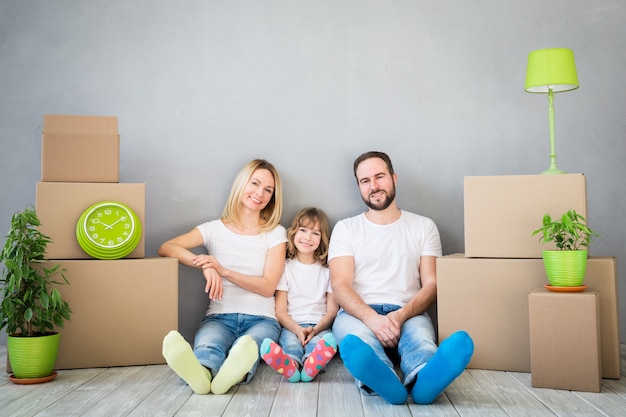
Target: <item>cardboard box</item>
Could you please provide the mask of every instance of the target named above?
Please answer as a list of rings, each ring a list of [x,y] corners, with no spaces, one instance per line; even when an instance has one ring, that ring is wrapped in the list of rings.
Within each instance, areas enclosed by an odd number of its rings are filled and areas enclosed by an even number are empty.
[[[176,258],[147,258],[130,260],[70,260],[45,262],[43,266],[50,267],[59,264],[68,270],[64,273],[71,285],[58,286],[64,300],[68,302],[72,310],[71,318],[60,331],[61,335],[60,347],[55,369],[65,369],[158,364],[166,363],[161,353],[163,337],[170,331],[178,328],[178,262]]]
[[[81,214],[90,206],[100,201],[109,200],[121,202],[127,205],[135,211],[142,225],[142,237],[137,247],[125,258],[143,258],[145,254],[145,183],[75,183],[53,182],[37,182],[36,187],[36,210],[41,223],[39,230],[50,237],[52,241],[48,246],[47,259],[92,259],[89,255],[85,253],[79,245],[76,238],[76,224]]]
[[[585,292],[573,293],[556,293],[542,289],[533,290],[528,296],[529,308],[531,379],[531,386],[537,388],[546,388],[594,392],[600,392],[601,388],[599,292],[588,288]]]
[[[542,287],[548,283],[542,259],[498,259],[468,258],[459,253],[438,258],[437,262],[438,284],[438,321],[440,341],[457,330],[466,330],[474,340],[475,351],[468,368],[524,372],[530,372],[530,352],[528,310],[528,295],[533,289]],[[617,260],[613,257],[589,257],[585,284],[599,291],[600,307],[602,377],[620,379],[620,351],[617,267]]]
[[[120,139],[118,132],[117,117],[97,116],[44,115],[44,121],[42,137],[42,161],[41,165],[42,181],[77,182],[105,182],[114,183],[119,181]]]
[[[503,258],[541,258],[543,249],[554,249],[550,245],[539,243],[539,236],[532,236],[532,232],[540,227],[543,216],[547,213],[554,217],[559,217],[569,209],[574,209],[580,214],[587,218],[586,180],[584,174],[565,174],[559,175],[480,176],[464,177],[464,208],[465,256],[470,257]]]

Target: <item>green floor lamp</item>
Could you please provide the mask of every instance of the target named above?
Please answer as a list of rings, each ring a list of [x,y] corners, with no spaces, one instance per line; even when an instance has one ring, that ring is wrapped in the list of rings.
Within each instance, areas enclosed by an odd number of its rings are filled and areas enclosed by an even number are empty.
[[[549,114],[550,146],[551,150],[550,159],[550,168],[542,173],[543,174],[563,174],[565,172],[557,168],[556,163],[554,128],[554,93],[563,92],[573,90],[579,87],[573,51],[566,48],[549,48],[529,52],[525,86],[525,91],[532,93],[547,93],[549,102]]]

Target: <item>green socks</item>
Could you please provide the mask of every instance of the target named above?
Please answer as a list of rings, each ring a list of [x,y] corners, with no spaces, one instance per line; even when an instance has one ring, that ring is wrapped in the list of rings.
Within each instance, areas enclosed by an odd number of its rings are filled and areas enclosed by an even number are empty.
[[[233,386],[241,382],[246,375],[256,363],[259,357],[259,349],[255,341],[248,335],[244,335],[238,339],[232,347],[226,359],[220,368],[211,385],[211,391],[215,394],[224,394]]]
[[[440,346],[435,354],[419,372],[416,382],[412,390],[413,401],[418,404],[429,404],[433,402],[455,378],[461,374],[471,359],[474,349],[473,341],[465,331],[457,331],[441,342]]]
[[[208,394],[211,390],[211,375],[210,371],[200,364],[193,352],[192,348],[182,336],[181,334],[173,330],[167,334],[163,340],[162,353],[167,363],[173,371],[189,385],[196,394]]]

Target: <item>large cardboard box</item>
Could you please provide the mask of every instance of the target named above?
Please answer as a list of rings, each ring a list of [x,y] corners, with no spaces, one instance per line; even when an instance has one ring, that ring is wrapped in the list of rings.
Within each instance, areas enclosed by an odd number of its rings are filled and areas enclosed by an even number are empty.
[[[460,253],[437,258],[438,286],[438,319],[439,339],[442,340],[457,330],[466,330],[474,340],[475,351],[468,368],[530,372],[530,357],[528,295],[531,291],[548,283],[542,259],[499,259],[469,258]],[[602,377],[620,379],[620,351],[617,266],[617,260],[613,257],[589,257],[585,284],[599,291],[600,306]]]
[[[71,285],[58,285],[63,298],[69,303],[72,310],[71,318],[60,331],[61,335],[60,347],[55,369],[65,369],[160,364],[165,362],[161,352],[163,338],[169,331],[178,329],[178,261],[174,258],[147,258],[128,260],[69,260],[44,262],[43,267],[50,267],[59,264],[66,269],[65,275]]]
[[[531,377],[531,387],[594,392],[600,392],[601,388],[599,292],[590,288],[586,292],[572,293],[557,293],[541,288],[532,291],[528,296],[529,306]]]
[[[54,182],[37,182],[36,187],[36,211],[41,222],[40,231],[49,236],[53,240],[48,246],[47,259],[88,259],[92,258],[81,249],[76,238],[76,224],[81,214],[90,206],[100,201],[107,200],[117,201],[128,205],[137,215],[142,225],[142,236],[138,246],[125,258],[143,258],[145,254],[145,183],[76,183]]]
[[[584,174],[564,174],[562,175],[522,175],[500,176],[469,176],[464,178],[464,206],[465,256],[470,257],[503,258],[541,258],[543,249],[554,249],[550,246],[539,242],[538,236],[532,236],[532,232],[540,227],[543,216],[547,213],[554,217],[559,217],[571,208],[587,218],[586,180]]]
[[[44,115],[44,120],[42,138],[42,150],[41,177],[42,181],[77,182],[112,182],[119,182],[120,140],[117,117],[101,116]]]

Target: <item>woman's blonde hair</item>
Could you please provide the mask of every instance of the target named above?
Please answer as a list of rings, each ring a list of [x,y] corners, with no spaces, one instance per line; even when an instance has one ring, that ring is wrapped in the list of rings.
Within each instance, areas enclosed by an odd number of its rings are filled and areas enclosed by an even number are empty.
[[[282,191],[282,184],[277,170],[271,163],[263,159],[256,159],[247,163],[238,174],[233,184],[221,217],[222,221],[229,221],[239,225],[241,224],[241,214],[243,194],[246,186],[255,171],[262,169],[268,170],[272,175],[274,179],[274,190],[269,202],[261,211],[260,216],[263,222],[259,229],[262,232],[272,230],[279,224],[282,213],[283,204]]]
[[[321,234],[320,244],[314,253],[316,261],[327,267],[328,248],[329,244],[330,228],[328,219],[325,213],[320,209],[313,207],[308,207],[300,210],[296,215],[287,231],[287,258],[292,259],[296,257],[297,249],[294,242],[295,235],[300,227],[312,228],[316,225],[319,225],[319,230]]]

